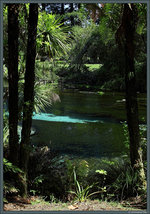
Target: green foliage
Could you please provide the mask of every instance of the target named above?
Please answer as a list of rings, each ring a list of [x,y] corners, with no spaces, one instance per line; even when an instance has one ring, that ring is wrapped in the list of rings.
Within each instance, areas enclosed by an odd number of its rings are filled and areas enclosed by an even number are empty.
[[[144,35],[146,33],[147,29],[146,23],[147,21],[147,15],[146,17],[147,11],[147,5],[145,4],[137,4],[136,7],[137,5],[138,15],[139,17],[137,27],[136,32],[141,35],[143,34]]]
[[[141,124],[140,126],[139,124],[140,136],[140,143],[142,150],[142,156],[144,161],[146,161],[147,151],[147,139],[146,135],[147,131],[147,126],[145,124]],[[130,146],[129,141],[130,143],[129,138],[129,134],[127,122],[126,121],[122,123],[123,127],[123,130],[125,138],[124,144],[125,144],[126,149],[125,153],[129,155],[129,150]]]
[[[20,173],[23,171],[20,169],[16,166],[15,166],[5,158],[3,158],[3,160],[4,172],[11,172],[16,173]]]
[[[68,27],[63,26],[62,19],[62,17],[56,19],[56,15],[45,13],[47,12],[42,11],[39,15],[38,24],[37,44],[37,46],[39,51],[41,47],[42,48],[46,49],[43,51],[47,54],[46,55],[48,54],[50,59],[57,55],[66,54],[67,49],[69,48],[68,43],[69,45]]]
[[[88,69],[88,70],[92,72],[96,70],[101,69],[99,68],[103,65],[97,64],[85,64],[85,65]]]
[[[46,197],[40,196],[39,197],[35,197],[37,198],[33,201],[31,201],[32,206],[33,205],[40,204],[45,205],[49,205],[49,203],[50,202],[46,201]]]
[[[75,167],[73,170],[73,174],[74,178],[75,188],[77,190],[73,191],[70,191],[68,192],[75,195],[75,200],[79,200],[77,201],[82,202],[86,200],[93,195],[100,193],[101,191],[94,192],[90,193],[89,192],[93,187],[95,185],[90,185],[90,186],[88,185],[87,187],[83,188],[83,186],[81,186],[77,179],[76,173],[75,171]]]
[[[68,54],[69,60],[71,60],[71,64],[72,62],[74,66],[77,63],[79,63],[78,61],[77,59],[79,54],[85,49],[84,53],[85,52],[87,52],[86,48],[88,45],[88,50],[92,44],[98,33],[98,29],[97,26],[92,23],[89,24],[83,27],[79,26],[74,26],[72,30],[73,35],[72,46],[72,47]],[[80,63],[88,63],[87,62],[85,55],[84,57],[85,53],[82,57],[81,55],[82,59],[78,59],[81,61]]]
[[[35,91],[34,106],[34,111],[37,113],[42,112],[40,111],[45,110],[45,108],[51,105],[52,103],[53,98],[52,100],[53,93],[50,86],[49,88],[48,85],[40,84],[36,84],[35,87]]]
[[[30,195],[37,196],[38,195],[42,195],[43,193],[41,190],[40,186],[42,185],[42,182],[35,181],[37,182],[35,183],[32,182],[32,184],[30,184],[30,190],[29,191]],[[41,181],[44,181],[44,177],[43,180]]]
[[[112,185],[111,187],[116,195],[120,198],[120,200],[124,199],[130,196],[137,196],[138,194],[138,189],[139,185],[138,180],[138,175],[136,171],[130,166],[126,166],[128,167],[125,167],[116,180]]]
[[[9,182],[5,182],[4,180],[4,186],[3,184],[4,188],[3,190],[4,192],[4,196],[6,196],[7,194],[18,193],[19,193],[19,189],[14,186],[14,185]],[[7,203],[7,199],[4,197],[4,203],[6,201]]]
[[[58,201],[58,199],[53,195],[55,194],[51,194],[49,197],[49,201],[52,203],[57,203]]]
[[[55,102],[60,101],[59,97],[56,93],[56,89],[58,84],[58,77],[53,69],[53,63],[51,63],[48,61],[46,61],[42,62],[38,60],[36,61],[35,70],[36,75],[35,80],[35,86],[34,107],[34,111],[36,112],[45,111],[45,108],[51,106],[52,103]]]
[[[107,175],[107,171],[102,169],[100,170],[96,170],[96,174],[97,173],[104,175]]]
[[[80,4],[80,8],[79,10],[75,10],[71,12],[68,12],[63,15],[63,19],[66,20],[70,19],[72,16],[74,19],[74,21],[75,25],[79,25],[84,26],[89,22],[87,22],[88,16],[88,12],[85,8],[85,5],[84,4]],[[67,24],[68,26],[68,23]]]
[[[4,59],[3,57],[4,61],[4,64],[7,64],[8,54],[8,36],[7,38],[8,27],[7,16],[8,18],[7,14],[8,16],[8,7],[4,5],[3,8],[3,51]]]
[[[41,193],[39,190],[39,186],[42,185],[43,181],[44,181],[45,177],[43,174],[39,174],[41,175],[35,177],[30,183],[30,193],[34,195],[34,196]]]
[[[100,22],[99,28],[101,36],[105,44],[108,44],[110,41],[115,39],[115,33],[119,25],[120,20],[121,6],[120,4],[111,4],[107,3],[109,4],[105,4],[103,11],[103,17],[101,17]]]
[[[100,96],[104,95],[104,92],[103,91],[99,91],[98,93]]]
[[[3,129],[3,141],[4,147],[9,144],[8,143],[9,130],[7,126],[6,125]]]
[[[80,160],[76,161],[78,160],[74,161],[72,159],[72,161],[68,159],[66,159],[65,164],[66,162],[67,170],[67,174],[69,181],[68,179],[69,185],[70,186],[72,186],[74,182],[73,176],[72,175],[74,174],[74,170],[76,167],[76,175],[78,176],[78,180],[83,183],[85,184],[86,182],[85,183],[85,179],[88,175],[89,171],[89,165],[87,161],[85,160]]]
[[[119,59],[123,60],[115,43],[115,34],[120,24],[122,4],[105,4],[103,10],[102,16],[100,18],[100,23],[95,24],[89,18],[87,21],[87,12],[82,4],[80,11],[67,14],[63,17],[43,12],[39,13],[37,44],[38,58],[48,55],[48,59],[43,62],[36,61],[35,69],[36,73],[35,86],[35,96],[34,111],[40,112],[50,105],[54,101],[60,101],[55,90],[57,88],[60,76],[65,84],[85,90],[97,90],[101,96],[105,90],[112,90],[121,91],[125,89],[122,63],[119,65]],[[63,158],[52,158],[47,155],[40,153],[34,164],[35,168],[30,166],[32,174],[30,181],[30,193],[35,194],[45,194],[53,201],[62,194],[69,189],[72,189],[71,193],[80,201],[84,201],[91,196],[99,192],[104,193],[110,196],[118,195],[118,197],[122,199],[128,196],[136,195],[138,187],[137,176],[131,167],[127,167],[120,161],[101,160],[101,166],[90,170],[89,163],[85,160],[80,160],[76,161]],[[139,17],[135,39],[136,49],[135,63],[137,78],[137,89],[140,91],[146,91],[146,52],[145,48],[146,28],[146,4],[137,4]],[[23,103],[23,93],[25,65],[25,55],[27,36],[27,20],[29,12],[29,5],[26,4],[19,14],[20,31],[19,46],[19,109],[21,115]],[[4,23],[4,82],[6,87],[8,86],[7,57],[8,59],[7,48],[7,7],[3,7]],[[141,145],[143,152],[143,157],[146,167],[146,125],[140,125]],[[4,158],[4,174],[9,173],[16,174],[21,173],[20,169]],[[9,134],[8,127],[8,118],[4,112],[4,127],[3,131],[4,139],[4,146],[8,146],[8,138]],[[72,30],[68,28],[66,23],[62,23],[63,18],[66,18],[73,15],[75,22],[77,19],[80,25],[75,25]],[[7,193],[17,192],[18,190],[15,185],[6,181],[4,184],[4,192]],[[123,125],[127,155],[129,152],[129,136],[126,121]],[[97,192],[92,192],[95,186],[91,185],[94,179],[100,182],[96,185],[101,190]],[[25,9],[27,13],[25,18]],[[72,41],[70,46],[70,40]]]
[[[106,45],[109,41],[111,37],[112,38],[114,35],[110,28],[108,28],[108,19],[109,18],[105,17],[101,20],[100,28],[100,32],[103,40],[104,40],[104,41]]]
[[[58,78],[54,72],[51,72],[51,63],[50,63],[47,61],[41,62],[38,60],[36,60],[35,67],[35,74],[34,99],[34,111],[38,113],[42,111],[45,111],[45,108],[51,106],[52,103],[55,102],[60,101],[59,97],[56,93],[55,90],[58,84]],[[19,112],[20,116],[19,117],[21,121],[22,116],[21,111],[22,113],[23,103],[23,93],[24,81],[21,79],[19,82]]]
[[[147,168],[147,125],[146,124],[142,124],[138,127],[140,128],[140,132],[141,142],[140,141],[141,145],[142,153],[142,158],[144,162],[144,167],[146,172]]]
[[[19,174],[21,175],[23,173],[21,169],[14,165],[5,158],[3,158],[3,163],[4,179],[4,198],[8,195],[6,194],[19,193],[19,189],[17,185],[13,180],[13,176],[14,177]],[[9,177],[10,176],[12,177]]]
[[[43,177],[45,176],[42,175],[40,175],[36,177],[33,181],[34,184],[37,185],[41,184],[42,183],[44,178]]]
[[[18,13],[19,27],[19,64],[22,64],[22,62],[25,62],[26,52],[27,43],[28,33],[28,26],[29,10],[29,4],[20,4],[19,15]],[[23,61],[20,60],[24,59],[23,60]]]
[[[122,124],[123,126],[123,130],[125,138],[125,139],[124,143],[127,150],[128,152],[129,150],[129,141],[130,143],[129,139],[129,135],[128,126],[126,121],[125,120]]]
[[[3,118],[3,141],[4,149],[7,148],[8,144],[9,131],[8,124],[8,116],[6,112],[5,111],[4,109]]]
[[[8,70],[5,64],[3,66],[4,101],[5,101],[6,97],[5,97],[5,94],[8,91],[6,90],[8,86]],[[6,92],[5,92],[6,91]]]
[[[70,51],[68,57],[70,61],[70,65],[68,69],[64,68],[65,69],[61,68],[58,73],[62,77],[64,85],[67,87],[72,84],[74,88],[78,88],[81,90],[94,90],[95,85],[99,90],[123,91],[125,90],[124,69],[123,67],[124,57],[121,55],[115,40],[115,36],[116,32],[119,27],[122,13],[122,9],[123,5],[119,4],[108,4],[110,3],[104,5],[100,19],[100,23],[96,25],[90,20],[79,26],[75,25],[72,29],[73,35],[72,46]],[[135,6],[137,6],[139,14],[138,26],[142,34],[138,33],[135,38],[136,50],[135,49],[136,55],[135,59],[136,61],[137,85],[137,90],[142,91],[142,92],[146,91],[146,67],[145,65],[146,59],[144,55],[146,52],[145,46],[146,48],[146,33],[144,29],[146,25],[146,21],[144,13],[146,12],[146,7],[143,3]],[[103,65],[99,68],[99,72],[95,71],[88,66],[87,65],[87,69],[82,65],[90,63],[95,63]],[[67,60],[67,56],[65,59]]]

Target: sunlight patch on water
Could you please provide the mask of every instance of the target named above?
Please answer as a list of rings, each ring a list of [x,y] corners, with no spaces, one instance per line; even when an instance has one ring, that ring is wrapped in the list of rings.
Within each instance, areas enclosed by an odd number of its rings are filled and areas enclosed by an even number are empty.
[[[34,113],[32,119],[35,120],[51,121],[52,122],[61,122],[76,123],[80,123],[95,122],[99,122],[104,123],[104,121],[102,120],[86,119],[75,118],[67,116],[57,116],[53,114],[46,113],[42,113],[38,114]]]

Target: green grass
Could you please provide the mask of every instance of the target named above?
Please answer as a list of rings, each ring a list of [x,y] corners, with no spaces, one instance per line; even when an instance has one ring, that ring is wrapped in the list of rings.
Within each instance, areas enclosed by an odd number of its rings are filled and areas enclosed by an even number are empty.
[[[51,67],[52,63],[53,62],[48,61],[40,62],[40,60],[37,60],[37,61],[39,68],[43,69],[44,66],[44,69],[49,69]],[[85,64],[85,65],[88,69],[88,70],[92,72],[93,71],[101,68],[102,66],[102,64]],[[57,67],[61,67],[59,68],[65,67],[65,68],[69,67],[69,61],[68,63],[64,61],[60,60],[56,60],[58,61],[55,61]]]
[[[102,66],[102,64],[85,64],[85,65],[89,70],[90,71],[97,70],[95,69],[100,69]]]
[[[33,205],[40,204],[45,205],[49,205],[51,203],[47,201],[44,200],[46,199],[41,196],[38,197],[35,199],[37,200],[31,201],[32,206]]]

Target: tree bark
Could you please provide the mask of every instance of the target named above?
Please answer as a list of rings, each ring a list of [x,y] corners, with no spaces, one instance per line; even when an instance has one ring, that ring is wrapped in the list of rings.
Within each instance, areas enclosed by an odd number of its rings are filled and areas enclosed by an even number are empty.
[[[65,12],[64,7],[64,3],[61,3],[61,15],[64,15]]]
[[[9,4],[8,7],[8,71],[9,91],[9,101],[8,99],[9,105],[8,103],[9,111],[9,160],[15,165],[19,164],[18,163],[18,156],[19,148],[18,139],[19,141],[17,129],[18,123],[18,78],[19,80],[18,73],[18,39],[19,35],[18,18],[18,10],[19,4]]]
[[[123,52],[124,52],[125,61],[124,63],[125,67],[124,72],[125,70],[125,74],[126,96],[126,102],[127,120],[129,133],[130,143],[130,157],[131,165],[138,174],[139,182],[141,190],[146,187],[145,186],[145,176],[142,158],[142,152],[140,144],[140,135],[139,128],[138,109],[137,96],[136,85],[136,78],[134,60],[134,52],[135,48],[134,43],[134,36],[136,29],[137,17],[137,13],[136,6],[133,4],[124,4],[124,8],[123,13],[121,26],[119,28],[117,34],[117,40],[121,47]]]
[[[45,11],[46,5],[45,3],[42,3],[42,11]]]
[[[35,73],[34,69],[35,69],[36,46],[37,25],[38,17],[38,4],[32,4],[31,2],[29,11],[28,32],[27,52],[26,55],[26,70],[25,75],[24,96],[24,101],[23,114],[22,131],[21,135],[20,154],[20,166],[21,168],[24,172],[24,180],[23,187],[21,192],[22,196],[26,197],[27,195],[27,180],[28,166],[28,162],[30,150],[30,135],[32,122],[32,118],[34,103],[34,89]]]
[[[65,14],[64,3],[61,3],[61,13],[59,13],[63,16]],[[64,17],[61,21],[61,23],[65,23],[64,22]],[[63,25],[64,25],[65,24],[63,24]]]
[[[78,9],[79,11],[81,7],[81,3],[78,3]]]
[[[70,10],[69,11],[70,13],[73,12],[74,9],[73,4],[74,3],[70,3]],[[71,25],[72,26],[74,26],[74,17],[72,16],[70,17]]]

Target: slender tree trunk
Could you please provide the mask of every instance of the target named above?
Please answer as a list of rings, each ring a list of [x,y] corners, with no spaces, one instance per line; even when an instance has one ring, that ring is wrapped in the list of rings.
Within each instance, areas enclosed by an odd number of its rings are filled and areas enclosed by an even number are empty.
[[[42,11],[45,11],[46,5],[45,3],[42,3]]]
[[[126,96],[126,102],[127,120],[129,133],[130,143],[130,154],[131,166],[134,168],[135,172],[138,172],[139,177],[139,183],[141,186],[141,190],[146,187],[145,186],[145,176],[142,158],[142,152],[140,144],[139,122],[138,115],[137,90],[136,92],[136,77],[135,73],[134,56],[134,49],[135,51],[134,42],[134,36],[136,28],[137,18],[137,12],[136,8],[134,4],[124,4],[124,8],[121,25],[117,32],[119,41],[120,45],[121,44],[125,59],[125,74]]]
[[[18,121],[18,38],[19,34],[18,19],[18,9],[19,5],[17,4],[9,4],[8,7],[8,63],[9,93],[9,159],[13,164],[17,165],[18,163],[18,155],[19,147],[18,140],[19,140],[17,131]]]
[[[65,14],[64,3],[61,3],[61,15],[63,16]],[[62,18],[61,23],[64,23],[64,19],[63,20]]]
[[[64,3],[61,3],[61,15],[64,15],[65,12],[64,7]]]
[[[70,13],[73,12],[74,9],[73,4],[74,3],[70,3],[70,10],[69,11]],[[74,26],[74,17],[72,16],[70,17],[71,25],[72,26]]]
[[[35,69],[36,46],[37,25],[38,17],[38,4],[32,4],[31,2],[29,11],[28,32],[28,40],[27,45],[26,64],[25,80],[24,93],[24,103],[23,114],[22,131],[20,149],[20,166],[21,168],[24,172],[24,180],[23,187],[21,191],[22,196],[26,197],[27,195],[27,180],[28,166],[28,162],[30,150],[30,135],[32,122],[32,118],[34,103],[34,89],[35,73],[34,69]]]

